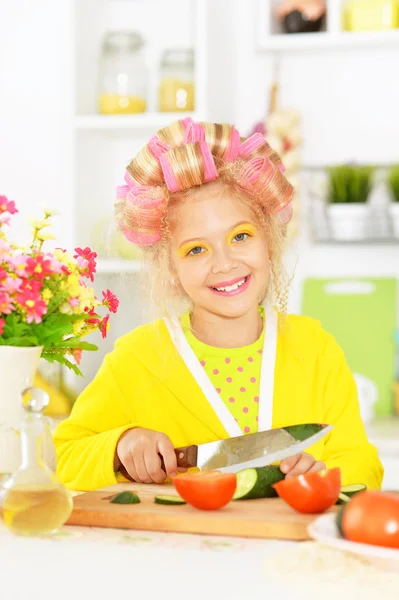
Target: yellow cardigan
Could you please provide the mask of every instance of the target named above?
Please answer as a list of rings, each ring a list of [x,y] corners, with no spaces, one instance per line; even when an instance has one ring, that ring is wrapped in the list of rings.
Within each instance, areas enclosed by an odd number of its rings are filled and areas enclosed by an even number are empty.
[[[118,340],[113,351],[106,356],[95,378],[82,393],[76,402],[70,416],[57,427],[55,434],[58,461],[57,474],[69,488],[76,490],[91,490],[111,485],[124,480],[120,474],[115,474],[113,469],[114,455],[118,440],[122,433],[131,427],[142,427],[163,432],[169,436],[175,447],[205,443],[229,437],[226,431],[175,347],[163,319],[150,324],[139,327]],[[285,317],[279,316],[279,331],[276,359],[272,427],[281,427],[300,423],[317,422],[335,425],[331,433],[307,450],[318,460],[324,461],[328,468],[340,466],[342,474],[342,485],[364,483],[370,489],[377,489],[381,486],[383,471],[376,449],[368,441],[360,415],[355,382],[345,361],[344,355],[332,336],[324,331],[318,322],[302,316],[290,315]]]

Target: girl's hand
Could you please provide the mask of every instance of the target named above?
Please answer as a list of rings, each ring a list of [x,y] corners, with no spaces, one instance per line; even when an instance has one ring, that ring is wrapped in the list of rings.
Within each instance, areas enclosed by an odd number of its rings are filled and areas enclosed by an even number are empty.
[[[134,428],[126,431],[119,439],[116,450],[115,470],[118,471],[121,463],[129,475],[135,482],[142,483],[154,483],[158,484],[163,483],[167,476],[173,477],[179,471],[185,471],[185,469],[178,469],[177,465],[177,461],[172,442],[167,435],[156,431],[142,428]],[[162,469],[161,456],[165,467],[165,471]]]
[[[280,462],[280,470],[285,473],[287,478],[310,472],[320,471],[326,469],[325,463],[321,461],[316,461],[310,454],[304,453],[300,453],[293,456],[287,458]]]

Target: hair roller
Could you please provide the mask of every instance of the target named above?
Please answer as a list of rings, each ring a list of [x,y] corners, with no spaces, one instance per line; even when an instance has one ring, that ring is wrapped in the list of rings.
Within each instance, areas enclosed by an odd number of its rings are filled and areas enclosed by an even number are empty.
[[[264,156],[257,156],[252,159],[244,166],[239,175],[238,183],[243,189],[251,191],[255,193],[264,209],[270,214],[275,214],[284,209],[292,200],[294,189],[275,164],[269,159]],[[279,216],[283,218],[284,214]]]
[[[205,132],[203,126],[199,123],[191,121],[191,122],[187,124],[185,132],[184,141],[185,144],[190,143],[201,142],[205,142]]]
[[[160,161],[166,185],[170,192],[176,192],[188,189],[216,179],[218,175],[212,154],[206,142],[195,142],[171,149],[160,157]]]
[[[225,162],[235,162],[237,159],[240,146],[240,135],[237,129],[233,127],[231,131],[230,141],[226,151],[223,158]]]
[[[238,153],[239,157],[246,158],[250,156],[255,152],[265,145],[265,138],[259,133],[255,133],[247,139],[240,145]]]
[[[281,225],[284,226],[288,224],[291,219],[293,215],[293,206],[292,201],[291,201],[278,210],[275,214],[276,218]]]
[[[137,186],[129,189],[122,210],[118,209],[118,215],[119,227],[127,239],[131,242],[141,246],[148,246],[157,243],[161,237],[161,227],[165,204],[165,194],[163,189],[159,187],[145,186]]]
[[[159,136],[154,135],[150,140],[148,144],[148,147],[151,153],[154,157],[154,158],[159,159],[162,154],[166,152],[170,149],[170,146],[161,141],[158,137]]]
[[[148,144],[140,150],[136,156],[127,167],[127,171],[130,179],[127,182],[128,185],[159,185],[162,181],[162,171],[158,160],[151,151]]]

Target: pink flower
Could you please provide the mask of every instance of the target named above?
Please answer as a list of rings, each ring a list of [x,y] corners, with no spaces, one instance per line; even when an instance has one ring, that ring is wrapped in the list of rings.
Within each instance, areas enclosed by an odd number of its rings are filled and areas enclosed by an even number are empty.
[[[6,196],[0,196],[0,214],[7,212],[12,215],[13,214],[17,213],[19,211],[16,209],[15,202],[13,201],[9,201]]]
[[[93,252],[89,247],[83,249],[79,248],[74,248],[77,254],[73,256],[77,261],[79,265],[84,264],[82,260],[83,259],[88,262],[82,272],[86,276],[92,281],[94,281],[94,276],[93,276],[96,271],[96,263],[95,258],[97,257],[97,253]]]
[[[50,262],[50,268],[52,272],[53,273],[58,274],[62,274],[64,271],[64,265],[58,261],[51,255],[46,255],[46,257]],[[68,274],[70,274],[69,271],[68,269]]]
[[[2,335],[4,331],[5,324],[6,324],[5,320],[0,318],[0,335]]]
[[[43,284],[43,282],[39,280],[29,279],[22,280],[22,282],[20,288],[21,293],[22,292],[26,291],[30,292],[34,292],[35,294],[39,294],[42,288]]]
[[[51,265],[51,261],[44,256],[39,254],[34,258],[29,257],[27,261],[26,268],[26,272],[28,276],[32,275],[39,279],[44,279],[48,275],[52,275]]]
[[[100,329],[102,336],[103,339],[106,338],[107,333],[108,329],[109,314],[107,314],[102,320]]]
[[[10,262],[14,269],[15,274],[22,277],[26,276],[26,264],[27,266],[28,257],[21,254],[14,257],[12,258]]]
[[[108,289],[104,292],[102,292],[103,300],[103,305],[107,307],[112,313],[116,313],[119,305],[119,301],[115,294],[114,294]]]
[[[22,279],[18,278],[19,277],[14,278],[10,276],[7,276],[5,280],[6,281],[1,282],[0,285],[4,290],[10,294],[12,294],[16,292],[19,292],[22,284]]]
[[[15,308],[11,299],[8,293],[4,292],[0,292],[0,314],[10,314],[14,309]]]
[[[69,303],[72,307],[76,307],[79,306],[79,298],[74,297],[76,298],[71,298],[69,299]]]
[[[0,238],[0,257],[2,257],[4,261],[5,254],[6,255],[11,252],[12,249],[10,244],[6,241],[5,240]]]
[[[47,306],[46,304],[37,293],[36,291],[25,290],[17,296],[17,302],[26,310],[27,314],[27,323],[34,321],[39,324],[42,320],[42,316],[47,313]]]
[[[5,213],[1,214],[0,215],[0,225],[9,225],[10,223],[11,218],[9,214]]]
[[[0,269],[0,280],[2,280],[6,278],[7,277],[7,273],[1,266]]]
[[[94,308],[92,308],[89,312],[86,308],[85,310],[88,314],[89,315],[93,317],[89,319],[88,318],[87,323],[95,325],[99,324],[101,320],[100,319],[99,315],[96,314]]]
[[[73,349],[73,356],[77,364],[80,365],[81,360],[82,356],[82,349],[78,348],[74,348],[76,349]]]

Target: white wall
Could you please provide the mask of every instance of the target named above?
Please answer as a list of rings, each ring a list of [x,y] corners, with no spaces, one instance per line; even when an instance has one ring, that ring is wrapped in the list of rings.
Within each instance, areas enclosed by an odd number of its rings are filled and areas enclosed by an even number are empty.
[[[23,221],[29,213],[41,216],[39,206],[61,209],[71,199],[68,192],[70,172],[70,116],[72,85],[70,74],[71,28],[71,2],[44,0],[14,0],[0,4],[0,193],[16,201],[20,214],[18,219],[19,229],[26,239],[28,230]],[[71,222],[64,217],[55,228],[60,243],[66,243],[71,232]]]

